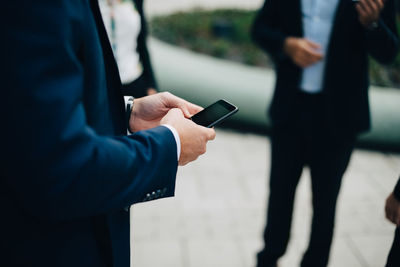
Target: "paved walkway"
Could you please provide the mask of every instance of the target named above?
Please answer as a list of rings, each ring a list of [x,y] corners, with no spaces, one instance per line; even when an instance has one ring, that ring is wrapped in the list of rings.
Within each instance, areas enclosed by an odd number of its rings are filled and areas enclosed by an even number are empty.
[[[270,145],[267,137],[251,134],[246,134],[217,129],[217,139],[208,145],[208,153],[197,161],[179,169],[175,198],[155,201],[134,206],[132,215],[133,223],[132,263],[134,267],[255,267],[255,254],[262,245],[261,238],[265,220],[265,209],[267,193],[267,178],[269,170],[269,155]],[[383,267],[387,253],[392,242],[394,227],[384,219],[383,207],[385,198],[392,189],[400,172],[400,155],[396,155],[358,150],[354,153],[349,169],[345,176],[341,194],[339,200],[336,232],[331,259],[330,267]],[[309,173],[305,170],[298,189],[291,243],[287,255],[280,263],[282,267],[297,267],[307,242],[311,217]]]
[[[176,197],[137,205],[132,208],[132,265],[136,267],[255,267],[255,255],[262,245],[261,237],[265,222],[265,211],[267,195],[267,178],[269,170],[269,157],[270,145],[268,137],[217,129],[217,139],[209,144],[207,154],[195,162],[179,169],[176,190]],[[345,176],[341,193],[339,197],[336,232],[331,255],[330,267],[383,267],[393,237],[394,227],[384,219],[384,200],[392,189],[400,172],[400,155],[395,155],[369,151],[357,150],[354,154],[348,170]],[[280,267],[294,267],[298,265],[308,240],[309,228],[312,211],[310,205],[311,200],[309,175],[306,169],[298,188],[291,242],[287,254],[280,262]],[[261,6],[263,0],[146,0],[146,12],[151,15],[164,14],[180,10],[187,10],[195,7],[206,8],[227,7],[257,8]]]

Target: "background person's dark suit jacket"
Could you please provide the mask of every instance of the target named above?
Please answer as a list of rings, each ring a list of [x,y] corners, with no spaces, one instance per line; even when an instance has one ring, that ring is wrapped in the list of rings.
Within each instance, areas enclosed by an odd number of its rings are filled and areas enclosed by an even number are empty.
[[[129,234],[129,213],[123,208],[146,199],[173,196],[177,167],[176,144],[172,133],[166,127],[159,127],[127,137],[124,108],[119,76],[101,19],[96,0],[23,0],[2,2],[1,31],[3,36],[0,44],[1,58],[1,82],[0,115],[1,126],[0,203],[1,216],[0,225],[0,266],[75,266],[129,266],[130,261]],[[147,193],[156,192],[150,198],[146,198]]]
[[[323,86],[323,91],[327,94],[326,115],[333,129],[340,130],[352,134],[368,130],[370,126],[370,119],[367,89],[369,85],[368,72],[368,54],[382,63],[389,63],[393,61],[398,50],[398,39],[395,21],[394,0],[385,1],[385,7],[381,15],[378,29],[371,31],[365,30],[360,24],[353,0],[340,0],[333,27],[327,55],[325,55],[327,61]],[[277,78],[275,91],[270,111],[271,118],[274,126],[280,126],[285,124],[293,106],[294,96],[299,89],[302,71],[300,67],[296,66],[283,50],[283,43],[286,37],[303,37],[301,10],[301,0],[267,0],[256,18],[252,31],[252,35],[255,41],[259,45],[271,55],[276,66]]]
[[[390,252],[389,253],[385,267],[393,267],[400,266],[400,228],[398,225],[395,231],[395,235]],[[393,192],[394,195],[397,200],[400,201],[400,178],[399,178]]]

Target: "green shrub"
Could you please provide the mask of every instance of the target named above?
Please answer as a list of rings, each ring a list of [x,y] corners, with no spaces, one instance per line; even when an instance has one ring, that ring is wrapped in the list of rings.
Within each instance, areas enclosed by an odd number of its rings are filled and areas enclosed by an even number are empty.
[[[182,12],[173,14],[168,16],[156,17],[151,20],[151,33],[156,37],[163,41],[189,49],[197,52],[207,54],[216,57],[231,60],[245,64],[272,68],[272,62],[267,55],[253,44],[250,35],[250,28],[256,14],[256,11],[236,10],[225,9],[227,10],[217,10],[211,11],[197,10],[190,12]],[[372,84],[387,87],[391,87],[400,88],[400,52],[392,66],[383,66],[379,64],[374,60],[370,58],[370,79]],[[228,27],[227,35],[219,36],[214,34],[212,27],[219,23]],[[400,36],[400,16],[398,16],[398,28]]]

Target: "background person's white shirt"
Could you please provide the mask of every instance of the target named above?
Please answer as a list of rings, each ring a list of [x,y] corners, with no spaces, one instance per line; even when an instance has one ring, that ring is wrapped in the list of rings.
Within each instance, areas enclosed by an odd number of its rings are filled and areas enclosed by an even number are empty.
[[[322,60],[310,66],[303,69],[303,71],[300,88],[304,91],[310,93],[317,93],[322,91],[326,59],[330,37],[334,22],[336,11],[339,1],[340,0],[301,0],[302,18],[304,33],[304,38],[317,43],[322,47],[320,51],[323,55]]]
[[[104,22],[113,50],[118,66],[122,83],[127,84],[137,79],[143,73],[143,69],[137,49],[137,41],[141,28],[141,18],[132,1],[126,1],[120,2],[113,0],[109,1],[105,0],[101,0],[99,3]]]

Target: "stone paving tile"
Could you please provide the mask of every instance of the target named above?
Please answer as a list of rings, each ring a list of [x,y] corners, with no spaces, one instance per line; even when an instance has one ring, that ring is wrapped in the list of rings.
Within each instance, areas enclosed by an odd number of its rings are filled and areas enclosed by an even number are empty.
[[[163,242],[159,242],[155,243],[151,241],[141,242],[137,247],[133,246],[136,252],[131,258],[131,262],[132,266],[155,267],[153,266],[172,267],[187,267],[183,261],[183,254],[182,243],[178,241],[172,240]],[[158,251],[155,256],[154,251]]]
[[[132,263],[134,267],[170,266],[181,267],[197,267],[230,266],[253,267],[255,263],[255,255],[262,245],[262,235],[265,222],[265,213],[268,190],[267,185],[269,140],[264,136],[234,132],[217,128],[218,138],[208,145],[208,153],[197,161],[179,169],[175,197],[136,205],[132,209]],[[336,233],[333,245],[330,267],[375,267],[382,266],[393,238],[393,226],[384,219],[383,207],[386,196],[393,187],[399,173],[400,156],[362,150],[356,150],[345,178],[339,199],[336,224]],[[298,266],[307,244],[312,213],[311,203],[309,171],[305,168],[297,190],[291,241],[286,255],[280,261],[281,267],[289,267]]]
[[[365,265],[365,260],[357,253],[358,251],[349,240],[348,238],[342,238],[336,238],[334,241],[330,257],[330,262],[329,267],[368,267],[368,265]]]
[[[393,237],[394,229],[393,229],[390,234],[386,235],[372,235],[360,237],[350,237],[358,252],[362,257],[364,261],[364,266],[371,267],[383,267],[386,262],[386,257],[390,248]]]
[[[244,264],[242,256],[242,252],[239,248],[238,243],[233,239],[228,238],[221,240],[209,240],[205,239],[200,241],[188,241],[188,245],[189,265],[186,267],[206,267],[204,266],[213,267],[242,267]]]

